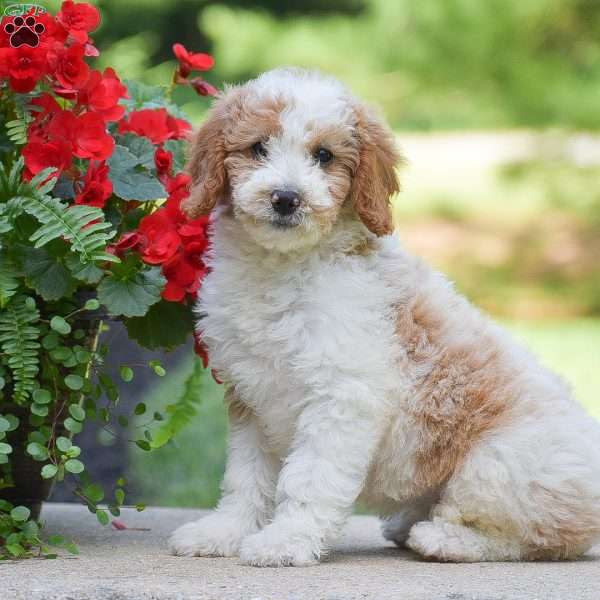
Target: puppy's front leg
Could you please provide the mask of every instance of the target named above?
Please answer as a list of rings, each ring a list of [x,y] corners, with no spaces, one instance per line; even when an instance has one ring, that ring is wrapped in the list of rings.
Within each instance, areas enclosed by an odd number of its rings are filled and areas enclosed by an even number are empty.
[[[292,449],[283,466],[277,486],[276,505],[274,520],[260,532],[246,538],[241,545],[240,556],[243,563],[258,566],[302,566],[315,564],[323,553],[326,544],[338,531],[348,516],[363,486],[371,458],[379,438],[380,425],[372,415],[379,413],[369,403],[348,403],[324,402],[307,407],[300,417]]]
[[[188,556],[234,556],[238,554],[240,545],[243,538],[257,531],[272,517],[279,461],[265,452],[263,435],[253,412],[235,399],[233,392],[228,391],[226,398],[228,403],[230,427],[227,464],[223,485],[223,495],[216,510],[207,516],[178,528],[172,535],[169,543],[172,554]]]

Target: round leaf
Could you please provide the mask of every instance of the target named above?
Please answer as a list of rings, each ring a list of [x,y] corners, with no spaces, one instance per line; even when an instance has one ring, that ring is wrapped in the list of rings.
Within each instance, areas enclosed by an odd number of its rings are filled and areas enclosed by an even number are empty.
[[[100,305],[99,301],[96,299],[90,299],[85,303],[84,308],[89,311],[93,311],[99,309]]]
[[[0,432],[5,432],[9,430],[10,428],[10,423],[6,418],[2,417],[0,417]]]
[[[52,397],[51,393],[47,390],[43,389],[37,389],[33,394],[33,401],[37,404],[47,404],[52,401]]]
[[[83,408],[76,404],[73,404],[69,406],[69,412],[71,416],[75,419],[79,421],[83,421],[84,420],[86,416],[85,412]]]
[[[83,387],[84,381],[82,377],[78,375],[71,374],[65,377],[64,381],[66,386],[70,389],[76,391],[81,390]]]
[[[63,436],[61,436],[56,439],[56,445],[58,449],[62,452],[66,452],[67,451],[71,448],[72,444],[71,440]]]
[[[120,375],[123,381],[128,382],[132,381],[134,377],[134,373],[132,369],[130,367],[126,366],[121,366],[120,369]]]
[[[51,328],[55,331],[61,335],[68,335],[71,331],[71,327],[67,321],[63,318],[59,316],[56,316],[51,319],[50,324]]]
[[[144,414],[146,411],[146,405],[143,403],[139,403],[135,406],[134,413],[134,414],[139,416]]]
[[[30,516],[30,510],[23,506],[17,506],[11,510],[10,514],[13,520],[19,522],[24,522],[28,520]]]
[[[96,513],[97,519],[100,523],[101,524],[105,526],[109,524],[109,518],[108,513],[104,510],[97,510]]]
[[[64,422],[64,425],[67,430],[73,433],[77,433],[81,432],[82,428],[82,424],[79,422],[71,418],[67,418]]]
[[[88,485],[83,490],[84,495],[90,500],[95,503],[101,502],[104,497],[104,491],[99,485],[95,484]]]
[[[70,459],[65,462],[65,468],[69,473],[77,474],[83,472],[85,468],[83,463],[76,459]]]
[[[32,404],[30,407],[31,412],[35,415],[42,417],[44,417],[48,415],[49,411],[48,405]]]
[[[50,479],[54,477],[58,471],[58,467],[56,465],[52,464],[47,464],[42,468],[41,473],[42,478],[46,479]]]
[[[8,444],[3,442],[0,442],[0,454],[11,454],[13,451],[12,447]]]

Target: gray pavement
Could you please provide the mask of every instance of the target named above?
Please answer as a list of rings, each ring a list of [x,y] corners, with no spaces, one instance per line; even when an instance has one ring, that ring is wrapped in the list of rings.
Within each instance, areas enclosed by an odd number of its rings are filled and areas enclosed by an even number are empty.
[[[121,519],[130,527],[147,528],[147,531],[120,531],[100,526],[86,509],[76,505],[46,504],[42,514],[46,532],[63,534],[77,541],[81,552],[77,557],[66,556],[55,560],[31,560],[0,563],[0,600],[342,600],[600,600],[600,546],[580,561],[565,563],[442,564],[422,561],[410,553],[396,548],[381,537],[377,518],[361,516],[353,517],[327,560],[318,566],[306,568],[260,569],[240,565],[237,559],[217,559],[173,557],[167,553],[165,541],[168,535],[176,526],[199,517],[203,511],[151,508],[141,513],[126,509]]]

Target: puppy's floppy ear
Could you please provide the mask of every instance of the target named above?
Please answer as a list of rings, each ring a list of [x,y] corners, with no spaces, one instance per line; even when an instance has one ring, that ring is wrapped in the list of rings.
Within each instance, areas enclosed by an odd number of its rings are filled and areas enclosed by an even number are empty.
[[[369,230],[379,236],[387,235],[393,231],[392,218],[389,203],[390,196],[398,192],[400,188],[395,169],[395,165],[400,162],[400,156],[395,146],[393,133],[381,118],[371,109],[365,106],[360,105],[354,108],[357,116],[357,134],[360,145],[358,166],[354,174],[350,196],[358,216]]]
[[[192,185],[189,198],[182,203],[182,208],[191,219],[211,212],[215,207],[218,201],[228,194],[228,181],[224,161],[226,157],[225,138],[224,132],[229,116],[227,97],[221,97],[210,111],[208,119],[195,134],[191,141],[191,149],[187,169],[192,179]]]

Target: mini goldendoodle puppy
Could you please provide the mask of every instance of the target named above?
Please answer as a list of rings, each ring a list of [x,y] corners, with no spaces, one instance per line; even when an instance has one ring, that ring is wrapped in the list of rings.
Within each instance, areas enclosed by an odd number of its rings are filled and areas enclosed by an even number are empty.
[[[399,161],[392,134],[380,118],[335,80],[314,72],[290,68],[273,70],[220,96],[193,143],[190,168],[194,184],[186,209],[192,217],[214,211],[213,269],[204,282],[198,311],[207,315],[199,322],[214,366],[226,384],[230,423],[229,452],[221,502],[213,514],[177,529],[169,542],[174,555],[239,556],[243,563],[260,566],[311,565],[321,558],[358,499],[382,513],[384,537],[431,559],[447,561],[494,561],[575,558],[600,538],[600,427],[573,401],[568,386],[454,290],[445,277],[405,251],[393,231],[388,198],[399,190],[394,167]]]

